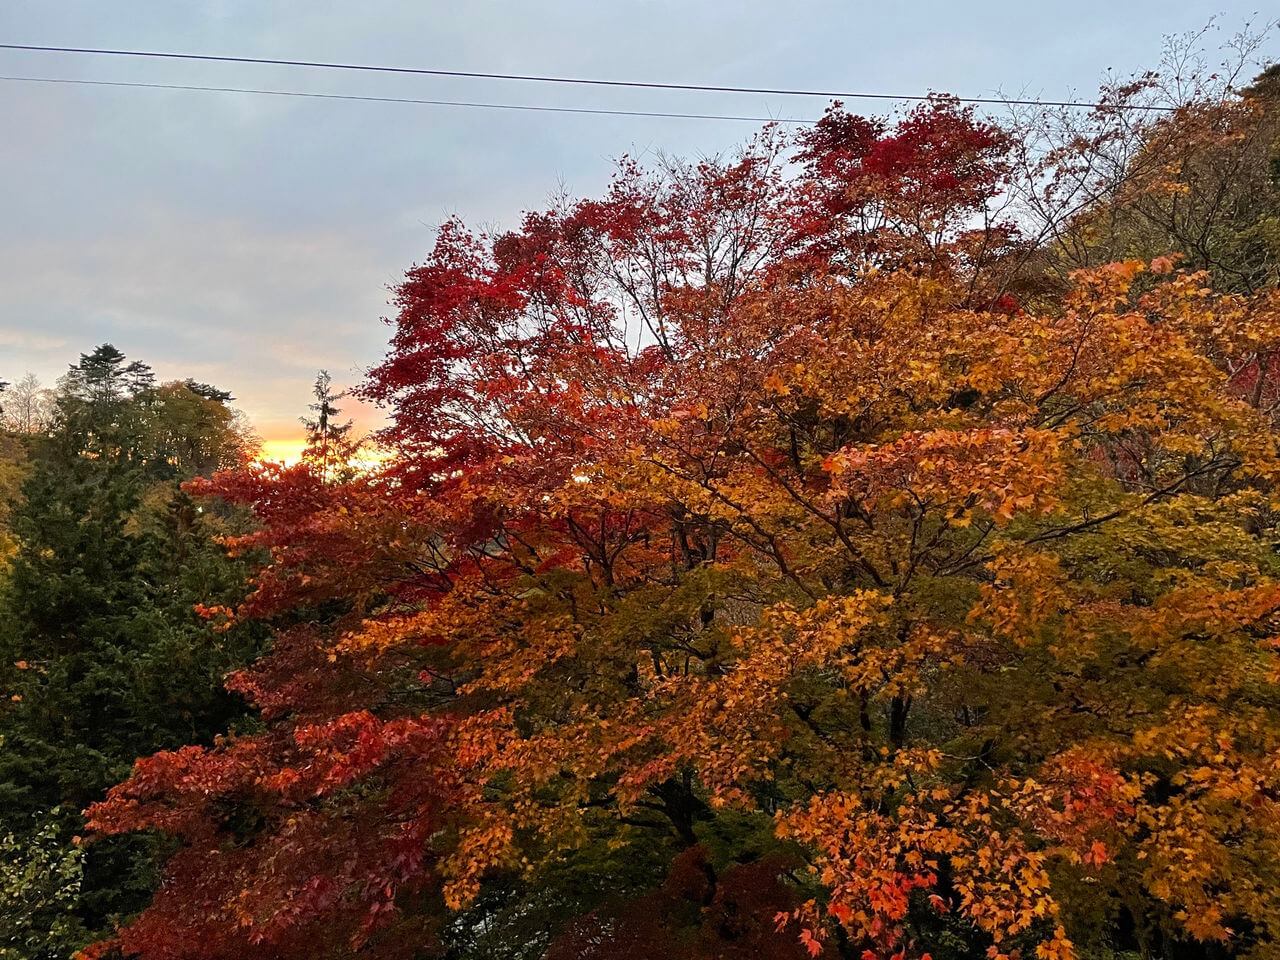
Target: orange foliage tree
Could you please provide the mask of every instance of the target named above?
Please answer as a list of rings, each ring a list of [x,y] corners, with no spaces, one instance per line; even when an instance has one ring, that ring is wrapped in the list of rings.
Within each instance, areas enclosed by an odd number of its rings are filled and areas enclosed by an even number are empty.
[[[1259,358],[1280,349],[1280,299],[1221,295],[1168,260],[1120,262],[1077,274],[1065,296],[1030,297],[1017,229],[989,213],[1009,176],[1007,136],[943,99],[891,126],[833,111],[793,149],[769,131],[731,160],[647,171],[626,162],[604,198],[527,217],[519,231],[486,238],[448,223],[431,257],[401,284],[391,353],[362,389],[393,417],[383,439],[397,455],[375,473],[327,484],[304,467],[219,474],[194,489],[253,507],[262,526],[231,546],[269,556],[243,608],[209,616],[271,618],[280,628],[272,654],[232,682],[262,709],[264,729],[147,760],[90,813],[98,832],[163,829],[183,842],[154,906],[119,934],[118,947],[150,959],[424,954],[501,878],[535,883],[549,864],[575,859],[603,828],[665,839],[694,894],[655,893],[651,915],[548,931],[549,956],[661,956],[676,948],[648,928],[673,903],[722,914],[715,887],[745,865],[707,855],[711,835],[745,822],[774,837],[771,856],[753,862],[750,936],[731,953],[724,933],[681,942],[688,956],[1034,956],[1059,960],[1104,949],[1273,951],[1280,934],[1280,566],[1277,562],[1275,391]]]

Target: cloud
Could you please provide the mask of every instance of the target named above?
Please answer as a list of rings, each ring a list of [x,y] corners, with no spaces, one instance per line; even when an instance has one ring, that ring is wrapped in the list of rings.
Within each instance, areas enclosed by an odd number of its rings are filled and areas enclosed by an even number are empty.
[[[46,336],[35,332],[0,328],[0,347],[6,347],[17,348],[33,354],[49,354],[64,351],[68,344],[66,338]]]
[[[382,258],[352,239],[335,232],[272,230],[231,217],[186,219],[161,210],[137,223],[127,232],[30,244],[0,243],[8,281],[0,285],[0,345],[14,350],[50,379],[80,352],[105,339],[153,365],[162,377],[198,376],[229,388],[258,421],[292,421],[305,407],[307,390],[317,368],[329,367],[338,381],[355,379],[358,366],[375,362],[383,351],[386,330],[377,320],[385,310],[385,287],[393,278]]]

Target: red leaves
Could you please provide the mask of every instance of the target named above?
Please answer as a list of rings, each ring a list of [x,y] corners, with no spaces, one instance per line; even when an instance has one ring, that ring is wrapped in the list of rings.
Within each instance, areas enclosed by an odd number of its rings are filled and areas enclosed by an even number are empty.
[[[444,721],[428,718],[406,717],[383,721],[367,711],[346,714],[327,723],[297,728],[293,733],[297,746],[311,753],[313,758],[306,768],[306,787],[317,797],[332,793],[368,776],[393,760],[430,761],[436,759],[448,725]],[[291,780],[290,785],[295,790],[301,778]]]
[[[363,387],[364,396],[395,407],[394,422],[383,439],[411,455],[399,470],[416,485],[447,490],[462,477],[482,482],[488,464],[537,444],[539,461],[566,466],[592,443],[617,443],[681,375],[678,365],[719,338],[733,303],[756,281],[824,267],[814,244],[829,252],[844,244],[890,252],[893,261],[950,260],[946,242],[959,241],[963,220],[993,195],[1003,174],[1004,135],[942,98],[912,113],[890,132],[882,122],[849,116],[836,107],[800,141],[804,177],[782,176],[782,141],[769,131],[727,162],[675,163],[654,173],[625,158],[605,199],[527,216],[520,230],[490,238],[473,235],[455,221],[445,225],[429,260],[412,271],[397,292],[398,315],[391,354]],[[852,212],[869,204],[881,212],[858,220]],[[999,247],[1010,240],[998,225],[991,236]],[[919,233],[923,218],[929,221],[927,242]],[[814,211],[815,195],[828,212]],[[564,475],[548,475],[549,486]]]
[[[260,950],[298,957],[355,949],[383,927],[400,922],[396,898],[431,882],[427,839],[441,824],[450,789],[443,753],[445,722],[408,717],[383,722],[365,711],[294,729],[291,737],[275,734],[229,739],[209,749],[190,747],[138,761],[132,777],[89,811],[91,828],[105,834],[155,828],[184,839],[186,846],[169,863],[167,884],[148,911],[118,936],[123,950],[166,960],[233,957]],[[359,799],[343,796],[346,786],[381,779],[384,791]]]
[[[799,159],[806,167],[809,185],[828,219],[809,217],[800,230],[828,250],[828,231],[874,261],[890,265],[937,264],[945,259],[944,251],[932,247],[932,236],[945,237],[954,242],[962,238],[968,218],[985,207],[998,194],[1008,176],[1011,141],[1001,128],[976,120],[973,110],[939,96],[913,110],[891,130],[881,121],[850,115],[836,102],[813,128],[801,134]],[[988,255],[1012,244],[1014,237],[1007,224],[997,224],[982,233]]]
[[[885,124],[883,120],[851,114],[843,110],[843,102],[837,101],[829,106],[820,120],[800,135],[799,159],[816,173],[828,176],[843,175],[847,180],[856,174],[858,165],[874,150],[884,134]]]
[[[972,108],[962,108],[954,101],[937,97],[928,104],[916,108],[889,136],[881,138],[866,154],[862,167],[867,174],[880,180],[905,200],[913,201],[935,211],[946,211],[953,216],[959,211],[977,209],[994,195],[1009,167],[1005,159],[1010,146],[1008,135],[994,125],[975,120]]]
[[[808,928],[803,928],[800,932],[800,942],[810,957],[816,957],[822,953],[822,941],[815,935],[814,931]]]

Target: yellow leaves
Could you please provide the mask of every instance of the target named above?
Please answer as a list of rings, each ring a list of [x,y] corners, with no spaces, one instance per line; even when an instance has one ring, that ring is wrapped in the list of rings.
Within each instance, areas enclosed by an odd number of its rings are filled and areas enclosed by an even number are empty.
[[[883,623],[885,613],[892,603],[892,598],[876,591],[857,591],[849,596],[824,598],[802,611],[788,604],[779,604],[765,611],[757,628],[740,631],[734,638],[734,644],[746,651],[729,676],[716,682],[716,687],[706,692],[719,698],[718,702],[726,709],[734,707],[739,701],[763,697],[771,701],[777,697],[783,685],[801,670],[847,662],[846,658],[858,647],[865,631],[874,625]]]
[[[1273,616],[1280,611],[1280,582],[1265,582],[1238,590],[1220,589],[1200,585],[1166,592],[1153,606],[1128,613],[1124,628],[1141,648],[1157,651],[1157,657],[1187,655],[1194,651],[1182,649],[1180,641],[1187,636],[1224,638]],[[1202,646],[1202,640],[1197,640],[1194,646]]]
[[[1070,275],[1075,287],[1067,302],[1080,309],[1112,309],[1124,303],[1128,297],[1134,281],[1138,275],[1146,270],[1146,264],[1138,259],[1106,264],[1095,268],[1076,271]]]
[[[532,737],[506,748],[507,763],[516,763],[526,779],[539,777],[529,766],[536,749],[549,748],[548,765],[559,771],[571,756],[592,757],[593,764],[605,764],[629,751],[637,751],[614,788],[622,803],[641,796],[646,789],[671,777],[683,765],[695,766],[713,808],[751,803],[743,787],[762,776],[786,742],[795,718],[787,704],[789,686],[802,672],[823,669],[855,669],[864,651],[874,655],[874,647],[863,642],[868,633],[884,626],[892,598],[875,591],[858,591],[848,596],[826,598],[802,610],[784,602],[765,609],[757,626],[739,629],[731,639],[737,655],[718,675],[651,679],[649,700],[634,702],[615,727],[564,724],[545,736]],[[917,642],[930,651],[938,641],[921,636]]]
[[[731,808],[774,815],[777,834],[810,849],[823,903],[789,914],[818,946],[834,923],[879,945],[904,932],[912,899],[984,931],[998,959],[1035,952],[1041,960],[1068,960],[1074,950],[1050,881],[1066,875],[1065,897],[1082,884],[1166,901],[1192,936],[1225,937],[1228,917],[1269,918],[1276,908],[1250,876],[1272,877],[1259,862],[1280,859],[1273,683],[1280,679],[1280,588],[1275,582],[1273,480],[1280,477],[1272,425],[1241,394],[1253,357],[1280,348],[1280,302],[1222,300],[1165,258],[1084,273],[1061,311],[962,312],[917,279],[876,276],[867,286],[834,284],[796,316],[785,302],[761,310],[760,328],[663,371],[644,384],[591,386],[631,398],[641,411],[622,433],[594,423],[553,460],[551,440],[495,465],[504,482],[467,491],[463,527],[488,514],[519,515],[521,544],[506,541],[475,562],[484,572],[411,610],[371,616],[341,640],[341,651],[374,659],[416,655],[418,644],[441,644],[461,663],[454,759],[473,795],[449,872],[448,902],[466,904],[489,866],[523,866],[519,837],[541,850],[572,850],[585,816],[634,815],[665,785],[683,781],[717,815]],[[664,598],[734,569],[669,616]],[[610,581],[591,573],[618,548]]]
[[[1134,760],[1150,765],[1153,757],[1166,761],[1172,792],[1167,798],[1154,793],[1144,797],[1136,815],[1145,835],[1137,854],[1142,880],[1152,896],[1169,903],[1188,934],[1197,939],[1225,941],[1234,935],[1227,918],[1247,917],[1251,924],[1274,928],[1280,915],[1270,891],[1278,880],[1276,865],[1280,852],[1280,809],[1274,790],[1280,768],[1280,735],[1255,711],[1241,705],[1228,709],[1174,703],[1133,741]]]
[[[1065,577],[1058,558],[1054,555],[1010,546],[1000,550],[988,565],[993,577],[992,582],[981,587],[981,598],[969,613],[969,622],[986,621],[998,635],[1008,637],[1022,647],[1035,642],[1043,633],[1069,607],[1069,600],[1064,588]]]
[[[393,648],[413,643],[430,636],[434,626],[441,621],[437,611],[433,610],[410,615],[373,618],[362,621],[358,628],[344,635],[336,646],[334,653],[357,654],[377,656],[385,653]]]
[[[817,866],[830,893],[829,913],[855,938],[895,945],[901,940],[913,890],[931,891],[938,882],[936,867],[944,856],[951,867],[950,882],[958,900],[950,905],[934,892],[928,899],[937,911],[953,910],[987,933],[996,945],[993,956],[1003,956],[998,945],[1057,915],[1059,908],[1048,893],[1049,877],[1041,856],[1028,850],[1018,838],[1004,834],[992,814],[1002,801],[999,796],[980,792],[934,800],[920,793],[907,794],[889,811],[868,796],[836,792],[818,796],[805,807],[778,817],[777,835],[808,844],[818,852]],[[1072,944],[1061,928],[1041,945],[1046,957],[1071,958]]]

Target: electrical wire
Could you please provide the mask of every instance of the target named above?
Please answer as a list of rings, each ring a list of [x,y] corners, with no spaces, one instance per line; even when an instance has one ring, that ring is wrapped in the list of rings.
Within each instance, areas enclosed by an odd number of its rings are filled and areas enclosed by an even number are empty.
[[[845,100],[881,100],[915,102],[929,101],[930,97],[925,95],[905,95],[871,92],[830,91],[801,89],[622,80],[424,68],[241,56],[181,53],[177,52],[0,43],[0,49],[33,52],[282,66],[458,78],[683,91],[806,97]],[[959,102],[978,105],[1035,106],[1169,112],[1174,107],[1136,104],[1114,104],[1069,100],[1043,100],[989,97],[953,97]]]
[[[0,82],[13,82],[55,84],[248,94],[330,100],[409,104],[505,110],[636,117],[736,121],[763,123],[808,124],[815,122],[810,120],[756,116],[647,111],[505,103],[322,93],[256,88],[208,86],[197,85],[19,76],[0,76]]]

